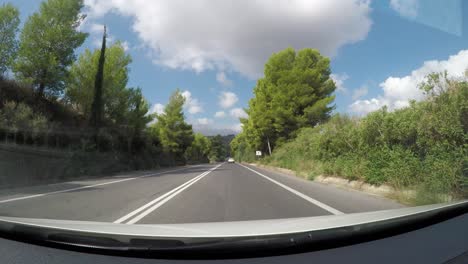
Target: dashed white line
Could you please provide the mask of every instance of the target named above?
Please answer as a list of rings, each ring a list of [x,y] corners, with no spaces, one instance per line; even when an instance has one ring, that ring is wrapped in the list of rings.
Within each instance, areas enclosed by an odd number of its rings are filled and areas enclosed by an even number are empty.
[[[36,198],[45,196],[50,195],[64,193],[91,188],[117,183],[143,178],[173,172],[189,169],[187,168],[180,168],[182,169],[178,169],[166,171],[155,173],[146,174],[141,176],[129,178],[102,183],[90,185],[79,187],[68,189],[50,192],[43,193],[32,195],[13,198],[4,200],[0,200],[0,204],[22,200]],[[196,166],[191,166],[194,167]]]
[[[134,224],[136,223],[146,216],[151,213],[164,204],[183,191],[203,178],[210,173],[218,168],[224,164],[221,164],[199,175],[193,179],[177,187],[161,196],[146,204],[128,214],[117,220],[113,223],[122,223],[130,219],[126,224]],[[131,217],[135,217],[131,219]]]
[[[344,213],[323,203],[308,196],[302,193],[283,184],[263,174],[244,165],[237,163],[239,165],[261,176],[270,181],[287,190],[298,196],[311,203],[335,215],[339,215],[344,214]]]

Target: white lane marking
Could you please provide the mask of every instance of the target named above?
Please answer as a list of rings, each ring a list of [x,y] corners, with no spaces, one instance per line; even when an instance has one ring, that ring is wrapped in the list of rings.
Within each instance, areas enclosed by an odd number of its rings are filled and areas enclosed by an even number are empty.
[[[106,185],[123,182],[141,178],[149,177],[172,172],[189,169],[187,168],[181,168],[183,169],[178,169],[160,172],[156,173],[146,174],[141,176],[112,181],[98,184],[90,185],[79,187],[68,189],[38,194],[20,197],[3,200],[0,200],[0,204],[5,203],[11,202],[28,199],[41,197],[49,195],[64,193],[69,192],[86,189]],[[191,168],[195,167],[196,166],[192,166]]]
[[[163,200],[157,200],[160,201],[155,204],[153,203],[156,201],[149,202],[154,205],[147,209],[143,212],[127,222],[126,224],[134,224],[139,221],[146,216],[151,213],[158,208],[189,187],[194,184],[198,181],[202,179],[207,175],[218,168],[224,164],[224,163],[221,164],[203,173],[196,177],[196,179],[187,184],[173,192],[168,196],[164,197]],[[142,206],[147,208],[147,205]],[[136,210],[140,210],[140,207],[139,209]]]
[[[238,163],[237,164],[259,175],[272,182],[289,191],[293,193],[311,203],[335,215],[339,215],[344,214],[344,213],[323,203],[308,196],[283,184],[265,175],[246,166]]]
[[[140,212],[157,202],[163,199],[183,187],[198,179],[201,175],[199,175],[194,178],[190,180],[162,195],[150,202],[146,204],[126,215],[120,218],[113,222],[114,223],[122,223]]]

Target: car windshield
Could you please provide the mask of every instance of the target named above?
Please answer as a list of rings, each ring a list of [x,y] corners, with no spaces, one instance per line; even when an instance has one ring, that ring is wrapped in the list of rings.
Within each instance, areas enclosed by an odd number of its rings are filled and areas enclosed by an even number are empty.
[[[248,232],[250,222],[309,217],[342,217],[348,215],[458,201],[468,198],[468,67],[467,2],[459,0],[347,0],[209,1],[151,0],[129,1],[105,0],[0,0],[0,220],[10,218],[95,222],[111,224],[123,230],[127,225],[168,224],[204,224],[208,226],[226,222],[244,224]]]

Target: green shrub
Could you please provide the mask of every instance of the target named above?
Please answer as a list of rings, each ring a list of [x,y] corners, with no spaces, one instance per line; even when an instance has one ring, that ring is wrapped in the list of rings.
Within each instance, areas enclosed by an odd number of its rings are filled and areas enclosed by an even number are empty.
[[[364,179],[365,171],[367,165],[367,161],[361,157],[352,153],[347,153],[347,154],[340,156],[336,158],[334,163],[335,171],[334,175],[342,176],[350,180],[356,180],[360,179],[360,180]]]
[[[360,179],[375,185],[388,184],[398,189],[417,189],[416,195],[412,202],[422,204],[449,200],[453,198],[468,197],[468,83],[464,80],[454,80],[439,78],[433,81],[429,75],[427,83],[423,84],[428,100],[419,102],[411,102],[408,107],[390,112],[386,107],[371,113],[361,119],[353,118],[344,115],[336,114],[327,122],[312,128],[304,128],[298,131],[296,138],[276,148],[272,156],[262,162],[302,172],[313,177],[321,174],[338,176],[353,180]]]

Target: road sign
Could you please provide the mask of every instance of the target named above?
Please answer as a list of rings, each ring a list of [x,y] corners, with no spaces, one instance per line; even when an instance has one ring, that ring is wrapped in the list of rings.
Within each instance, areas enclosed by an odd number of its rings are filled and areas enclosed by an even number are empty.
[[[262,152],[260,151],[256,151],[256,156],[262,156]]]

